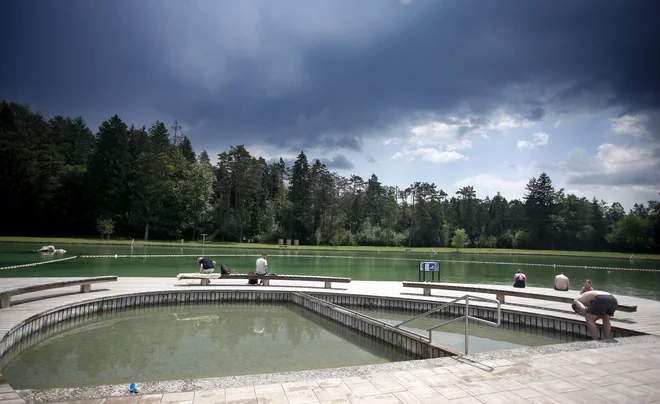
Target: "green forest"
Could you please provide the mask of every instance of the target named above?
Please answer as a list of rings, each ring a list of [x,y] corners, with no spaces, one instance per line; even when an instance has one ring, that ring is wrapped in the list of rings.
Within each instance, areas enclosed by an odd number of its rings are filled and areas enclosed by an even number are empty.
[[[197,240],[203,232],[209,241],[277,243],[279,239],[296,239],[305,245],[351,245],[425,247],[490,248],[641,252],[660,252],[660,204],[656,201],[636,205],[627,213],[620,203],[584,199],[555,188],[546,172],[529,180],[523,200],[507,200],[499,194],[480,200],[471,186],[455,190],[441,190],[434,183],[414,182],[404,189],[382,184],[375,173],[366,179],[355,175],[346,177],[330,171],[319,160],[309,161],[302,150],[291,167],[282,160],[268,162],[252,155],[240,144],[218,154],[216,165],[212,165],[206,150],[197,153],[177,122],[169,126],[158,121],[147,127],[128,126],[117,114],[101,124],[95,134],[82,119],[56,116],[48,120],[25,105],[3,101],[0,107],[0,176],[2,183],[0,234],[16,236],[93,236],[177,240]]]

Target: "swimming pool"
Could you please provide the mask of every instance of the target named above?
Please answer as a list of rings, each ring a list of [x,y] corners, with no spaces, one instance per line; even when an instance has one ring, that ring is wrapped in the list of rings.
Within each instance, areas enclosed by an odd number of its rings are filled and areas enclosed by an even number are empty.
[[[2,373],[15,389],[39,389],[213,377],[304,370],[382,363],[414,359],[410,356],[391,346],[334,323],[322,320],[320,316],[290,303],[268,304],[225,303],[164,306],[132,309],[99,317],[76,326],[37,343],[3,366]]]
[[[67,321],[58,325],[62,332],[39,331],[34,343],[2,363],[2,373],[15,389],[41,389],[169,380],[192,379],[319,369],[387,363],[417,358],[389,344],[339,324],[327,318],[289,302],[259,303],[206,302],[197,303],[149,306],[122,310],[83,321]],[[507,325],[497,328],[471,322],[470,331],[470,352],[479,352],[573,341],[580,337],[543,330]],[[461,351],[463,347],[464,333],[463,323],[459,321],[434,334],[434,342]],[[412,317],[410,313],[381,309],[360,311],[390,324]],[[409,329],[418,331],[443,321],[436,316],[409,323]]]

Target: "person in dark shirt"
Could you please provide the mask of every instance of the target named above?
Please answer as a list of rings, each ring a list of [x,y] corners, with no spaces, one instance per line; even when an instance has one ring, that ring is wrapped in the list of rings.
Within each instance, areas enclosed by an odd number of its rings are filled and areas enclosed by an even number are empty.
[[[200,266],[199,265],[200,273],[202,273],[209,274],[214,272],[214,267],[216,263],[215,261],[211,261],[211,260],[200,257],[196,260]]]

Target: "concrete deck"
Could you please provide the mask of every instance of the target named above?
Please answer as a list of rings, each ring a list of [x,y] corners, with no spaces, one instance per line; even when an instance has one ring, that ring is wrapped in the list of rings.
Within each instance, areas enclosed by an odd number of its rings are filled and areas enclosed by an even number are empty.
[[[608,402],[660,402],[660,302],[628,297],[618,296],[622,302],[638,305],[638,313],[616,312],[614,326],[652,335],[619,339],[618,343],[593,341],[486,353],[463,357],[413,361],[371,366],[278,374],[159,383],[142,392],[151,394],[127,396],[127,386],[18,392],[21,398],[0,378],[0,404],[21,404],[25,402],[68,401],[93,404],[181,402],[196,403],[386,403],[499,403],[558,403],[603,401]],[[193,281],[178,281],[173,278],[120,278],[116,283],[100,284],[89,293],[81,294],[78,287],[56,289],[18,296],[12,302],[12,307],[0,311],[0,338],[21,321],[40,312],[58,306],[103,297],[136,292],[233,289],[246,290],[265,287],[248,285],[243,281],[220,280],[204,287]],[[402,287],[402,282],[370,282],[356,281],[325,290],[316,283],[290,282],[279,284],[274,281],[268,289],[409,298],[434,301],[445,301],[465,294],[451,291],[434,291],[433,296],[421,296],[422,292]],[[567,304],[521,298],[509,297],[503,308],[525,313],[542,314],[574,319],[579,317],[571,311]],[[35,281],[24,278],[3,279],[4,287]],[[576,292],[561,292],[540,288],[526,288],[530,291],[568,295]]]

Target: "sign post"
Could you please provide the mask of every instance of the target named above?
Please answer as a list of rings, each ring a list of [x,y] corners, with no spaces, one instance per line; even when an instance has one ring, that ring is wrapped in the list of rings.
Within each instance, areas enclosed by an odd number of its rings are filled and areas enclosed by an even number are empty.
[[[420,262],[419,264],[418,281],[426,281],[426,273],[430,271],[431,277],[431,281],[435,281],[435,275],[437,272],[437,281],[440,281],[440,262],[430,262],[426,261],[424,262]]]

